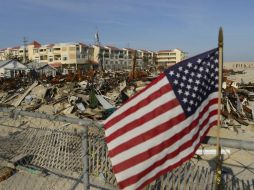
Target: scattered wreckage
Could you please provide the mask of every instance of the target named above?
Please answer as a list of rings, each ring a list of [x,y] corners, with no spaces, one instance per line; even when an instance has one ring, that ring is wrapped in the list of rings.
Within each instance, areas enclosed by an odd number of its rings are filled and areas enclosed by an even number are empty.
[[[222,122],[222,127],[232,127],[237,133],[238,131],[236,127],[240,125],[238,124],[247,126],[254,121],[254,105],[252,101],[254,100],[254,93],[253,91],[249,91],[249,89],[254,89],[254,84],[249,84],[248,87],[252,85],[252,88],[244,88],[247,86],[244,84],[237,84],[236,82],[229,80],[225,77],[224,80],[222,87],[223,87],[223,95],[222,104],[223,102],[222,114],[224,118]]]
[[[2,91],[0,94],[0,104],[17,107],[21,109],[33,111],[36,110],[57,115],[74,115],[80,118],[86,117],[97,120],[101,120],[106,118],[112,113],[122,104],[139,91],[141,90],[154,79],[157,75],[144,75],[144,73],[140,73],[140,78],[133,80],[133,79],[128,72],[100,72],[91,70],[86,73],[79,72],[66,75],[46,76],[43,75],[35,79],[30,77],[24,78],[5,79],[0,85]],[[254,84],[238,84],[224,77],[223,81],[223,97],[222,101],[223,105],[222,112],[223,118],[222,127],[233,128],[235,131],[238,125],[249,125],[254,119],[254,105],[250,105],[254,99]]]
[[[0,104],[4,104],[10,106],[17,107],[24,110],[34,111],[35,110],[46,112],[57,115],[57,114],[68,115],[73,114],[80,118],[86,117],[98,120],[104,119],[114,112],[114,110],[136,93],[145,87],[153,78],[144,78],[130,82],[128,76],[128,72],[119,72],[111,73],[103,72],[103,73],[91,71],[84,76],[80,73],[75,74],[71,73],[65,76],[58,75],[54,77],[47,77],[43,75],[35,80],[28,77],[26,78],[21,78],[5,79],[0,85],[2,92],[0,92]]]

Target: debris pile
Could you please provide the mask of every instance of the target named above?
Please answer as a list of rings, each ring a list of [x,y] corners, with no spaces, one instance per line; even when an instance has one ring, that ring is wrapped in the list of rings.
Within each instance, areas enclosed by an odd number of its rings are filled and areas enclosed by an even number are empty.
[[[145,77],[138,80],[129,80],[128,73],[126,72],[102,72],[104,73],[89,71],[85,76],[81,73],[73,74],[69,74],[65,76],[57,75],[54,77],[47,77],[43,75],[35,80],[28,78],[22,80],[18,79],[11,79],[5,80],[1,83],[0,100],[0,104],[17,107],[23,110],[27,110],[32,111],[36,110],[57,115],[74,115],[80,118],[87,117],[93,119],[99,120],[107,118],[118,107],[136,93],[144,88],[154,77]]]
[[[222,101],[223,105],[222,111],[222,115],[224,118],[222,122],[222,127],[231,128],[235,131],[238,132],[238,126],[245,125],[243,126],[248,126],[250,123],[251,125],[254,120],[254,105],[252,101],[254,100],[254,84],[249,84],[247,85],[243,83],[237,83],[234,81],[227,79],[227,77],[224,77],[224,81],[222,85],[223,91],[223,97]]]
[[[18,77],[11,79],[1,79],[0,104],[17,107],[24,110],[32,111],[36,110],[56,115],[73,115],[80,118],[86,117],[97,120],[102,120],[106,118],[131,97],[142,89],[153,80],[157,76],[151,76],[148,71],[145,76],[140,73],[139,79],[133,80],[133,76],[130,77],[130,73],[126,72],[111,72],[107,71],[101,72],[94,70],[90,70],[85,73],[80,72],[74,73],[70,72],[66,75],[47,76],[43,75],[36,77]],[[232,128],[237,131],[237,127],[241,125],[247,126],[254,121],[254,105],[252,101],[254,100],[254,84],[250,83],[246,84],[242,81],[241,83],[237,83],[233,80],[229,80],[228,76],[233,74],[231,70],[226,70],[223,80],[223,95],[222,104],[223,102],[222,112],[223,118],[222,127],[228,128]]]

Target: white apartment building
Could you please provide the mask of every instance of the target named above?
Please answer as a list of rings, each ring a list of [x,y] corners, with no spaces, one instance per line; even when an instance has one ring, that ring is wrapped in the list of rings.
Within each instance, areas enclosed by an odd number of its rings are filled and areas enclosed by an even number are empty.
[[[146,50],[137,50],[129,48],[122,48],[122,49],[112,46],[105,46],[93,45],[94,53],[94,61],[100,65],[101,66],[102,65],[104,69],[116,71],[117,70],[128,70],[132,68],[133,57],[136,52],[136,67],[140,69],[144,69],[146,65],[152,64],[152,58],[155,54]]]

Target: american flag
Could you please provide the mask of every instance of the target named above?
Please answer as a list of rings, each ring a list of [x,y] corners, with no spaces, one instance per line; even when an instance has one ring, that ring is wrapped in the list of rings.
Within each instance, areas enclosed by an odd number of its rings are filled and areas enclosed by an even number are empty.
[[[212,126],[216,125],[217,120],[218,98],[218,48],[216,48],[178,63],[169,68],[152,82],[144,89],[133,97],[103,122],[105,130],[106,140],[113,168],[118,184],[121,189],[141,189],[159,177],[180,165],[192,157],[209,130]]]

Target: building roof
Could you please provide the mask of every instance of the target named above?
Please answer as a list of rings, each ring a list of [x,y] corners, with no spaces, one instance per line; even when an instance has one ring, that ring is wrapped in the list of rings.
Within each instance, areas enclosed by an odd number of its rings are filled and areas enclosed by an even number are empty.
[[[38,62],[32,62],[30,63],[26,66],[30,69],[34,69],[38,70],[43,68],[47,66],[52,67],[50,68],[56,69],[54,67],[46,63]]]
[[[125,50],[132,51],[137,51],[135,49],[129,48],[122,48]]]
[[[172,50],[159,50],[158,53],[168,52],[172,52]]]
[[[145,53],[152,53],[150,51],[142,49],[137,50]]]
[[[98,47],[102,49],[105,49],[105,47],[101,45],[93,45],[93,47]]]
[[[109,45],[106,46],[104,47],[112,50],[122,50],[118,48],[113,46],[107,46]]]
[[[60,62],[56,62],[49,64],[51,67],[56,68],[60,68],[62,65],[62,63]]]
[[[12,47],[11,49],[16,49],[14,50],[20,49],[20,46],[14,46],[16,47]]]
[[[41,45],[38,41],[34,41],[30,43],[30,45],[34,45],[34,48],[40,48],[41,46]]]
[[[0,67],[6,66],[6,65],[11,64],[9,68],[7,65],[7,68],[4,69],[13,70],[20,70],[27,69],[27,67],[18,61],[14,60],[7,60],[5,61],[0,61]]]
[[[79,42],[79,45],[87,47],[89,46],[81,42]]]
[[[48,48],[52,48],[55,44],[49,44],[45,46]]]
[[[10,60],[6,60],[4,61],[0,61],[0,67],[1,67],[5,65],[10,62],[12,61]]]

